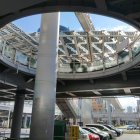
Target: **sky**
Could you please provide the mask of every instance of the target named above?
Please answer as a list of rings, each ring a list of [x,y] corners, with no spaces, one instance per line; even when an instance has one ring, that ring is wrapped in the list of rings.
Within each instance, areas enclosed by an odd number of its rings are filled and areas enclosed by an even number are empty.
[[[119,30],[128,31],[135,31],[137,30],[133,27],[121,21],[117,20],[113,18],[108,17],[94,14],[90,14],[90,16],[96,30],[106,30],[115,31]],[[35,16],[31,16],[20,19],[13,22],[15,24],[20,28],[27,33],[29,33],[36,32],[39,28],[40,27],[41,15],[33,15]],[[60,25],[62,25],[69,28],[70,30],[81,31],[82,31],[82,28],[78,20],[73,12],[62,12],[64,13],[60,13]],[[126,109],[128,105],[129,106],[133,106],[135,109],[136,105],[136,102],[137,98],[130,98],[127,97],[123,98],[119,98],[119,100],[123,107],[124,108]]]
[[[136,112],[137,100],[139,100],[140,98],[132,97],[122,97],[118,98],[122,106],[126,111],[128,106],[132,106],[133,108],[133,112],[135,110]]]
[[[135,31],[136,29],[131,26],[130,26],[127,24],[118,20],[104,16],[94,14],[90,14],[90,16],[93,22],[94,26],[96,30],[113,30],[117,31],[118,30],[131,31]],[[15,24],[23,30],[28,33],[31,33],[37,31],[40,26],[41,15],[33,15],[35,16],[31,16],[27,17],[14,21],[14,25]],[[64,13],[60,13],[60,25],[62,25],[69,28],[71,30],[82,31],[82,28],[78,20],[73,12],[62,12]]]

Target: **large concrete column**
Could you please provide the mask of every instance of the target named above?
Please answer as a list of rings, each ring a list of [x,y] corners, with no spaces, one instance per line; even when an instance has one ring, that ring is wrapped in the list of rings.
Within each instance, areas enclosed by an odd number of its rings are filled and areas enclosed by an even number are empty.
[[[24,103],[25,96],[24,91],[21,90],[20,92],[20,90],[18,91],[17,92],[15,99],[14,111],[13,113],[12,122],[11,133],[10,137],[15,139],[18,140],[20,139],[20,134],[22,122],[22,118]]]
[[[53,140],[54,122],[55,105],[56,99],[56,88],[57,72],[56,68],[57,64],[57,50],[59,35],[59,13],[47,13],[49,14],[44,14],[42,15],[40,39],[40,43],[38,57],[36,75],[35,86],[35,90],[33,104],[32,117],[31,128],[31,132],[30,136],[31,140]]]

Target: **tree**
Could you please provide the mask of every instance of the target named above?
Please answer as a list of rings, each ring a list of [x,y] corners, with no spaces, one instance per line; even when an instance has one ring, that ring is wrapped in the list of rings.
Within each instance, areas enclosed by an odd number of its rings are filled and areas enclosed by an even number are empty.
[[[76,60],[72,60],[70,63],[70,67],[72,70],[72,72],[76,72],[76,69],[80,67],[80,62]]]

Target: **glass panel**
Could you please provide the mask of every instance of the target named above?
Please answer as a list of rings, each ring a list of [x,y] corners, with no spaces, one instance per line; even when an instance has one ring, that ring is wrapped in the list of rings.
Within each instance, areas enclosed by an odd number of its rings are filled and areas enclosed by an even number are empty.
[[[24,54],[18,51],[17,50],[16,57],[16,61],[24,65],[28,65],[28,57]]]
[[[127,48],[118,53],[118,63],[121,64],[129,62],[130,60],[129,54],[129,50]]]
[[[132,56],[134,57],[139,54],[140,50],[140,40],[136,41],[132,47]]]
[[[103,70],[103,64],[102,53],[94,53],[93,56],[93,63],[92,61],[90,68],[89,66],[89,71],[94,71]]]
[[[15,56],[15,51],[16,53],[15,49],[8,46],[6,46],[4,52],[4,54],[7,58],[11,58],[9,59],[14,60]]]
[[[116,66],[117,66],[117,56],[118,55],[114,54],[105,53],[104,56],[104,60],[105,68],[110,68]]]
[[[68,61],[68,59],[65,59],[65,55],[64,57],[59,57],[58,60],[58,66],[57,64],[58,68],[58,71],[64,73],[62,72],[67,73],[72,73],[73,71],[72,67],[73,65],[72,61]]]

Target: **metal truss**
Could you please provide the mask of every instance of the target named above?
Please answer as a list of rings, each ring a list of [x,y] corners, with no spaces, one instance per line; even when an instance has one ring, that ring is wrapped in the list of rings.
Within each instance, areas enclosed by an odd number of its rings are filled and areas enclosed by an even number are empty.
[[[77,65],[74,63],[78,63],[83,67],[79,67],[75,72],[82,72],[82,70],[85,66],[87,71],[105,70],[106,69],[132,60],[132,52],[139,51],[139,47],[136,43],[135,46],[131,47],[137,40],[139,36],[139,32],[133,32],[111,31],[96,31],[94,30],[89,32],[77,32],[73,31],[67,32],[60,32],[58,51],[58,62],[59,62],[58,66],[60,72],[71,72],[70,64]],[[36,64],[39,42],[39,38],[40,32],[30,34],[30,35],[25,33],[15,25],[10,23],[3,27],[0,31],[0,50],[1,54],[10,60],[11,62],[29,67],[34,69],[36,68]]]
[[[70,72],[92,72],[102,70],[104,71],[115,66],[132,61],[135,56],[140,52],[140,39],[139,32],[134,32],[112,31],[96,31],[92,23],[88,14],[84,13],[74,13],[78,15],[77,16],[84,30],[83,32],[77,32],[73,31],[65,32],[60,32],[59,38],[58,55],[58,72],[65,73]],[[28,34],[22,31],[22,30],[12,23],[9,23],[0,30],[0,55],[5,59],[11,62],[17,66],[17,72],[18,70],[18,66],[23,66],[34,70],[36,69],[39,40],[40,33],[36,32],[31,34]],[[14,99],[16,87],[12,88],[7,89],[1,89],[0,91],[3,95],[0,98],[12,100]],[[32,94],[26,95],[26,99],[31,100],[32,98]],[[72,97],[76,94],[70,93],[66,93]],[[98,95],[102,95],[98,91],[94,91]],[[72,65],[77,68],[73,69],[71,68],[71,64]]]
[[[85,32],[88,32],[96,30],[95,29],[89,14],[87,13],[85,13],[75,12],[75,14],[79,21],[81,25]]]

